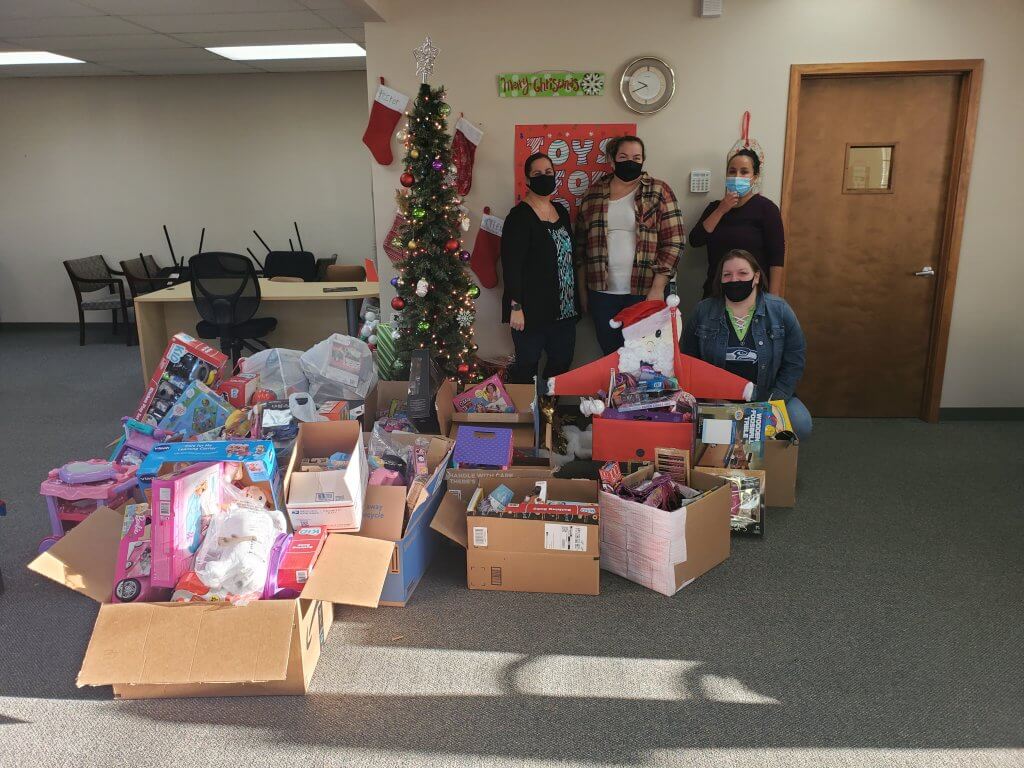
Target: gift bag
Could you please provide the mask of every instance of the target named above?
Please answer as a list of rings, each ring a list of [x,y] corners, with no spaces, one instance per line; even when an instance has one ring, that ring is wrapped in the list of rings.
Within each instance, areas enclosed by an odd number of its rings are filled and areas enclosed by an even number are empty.
[[[357,338],[340,334],[333,334],[301,355],[302,370],[309,382],[309,391],[317,405],[329,400],[364,400],[378,380],[374,365],[372,352],[366,343]]]
[[[239,372],[255,373],[260,376],[260,388],[272,390],[278,399],[286,399],[292,394],[298,392],[308,392],[309,384],[303,371],[300,360],[303,353],[297,350],[281,348],[266,349],[239,361]]]

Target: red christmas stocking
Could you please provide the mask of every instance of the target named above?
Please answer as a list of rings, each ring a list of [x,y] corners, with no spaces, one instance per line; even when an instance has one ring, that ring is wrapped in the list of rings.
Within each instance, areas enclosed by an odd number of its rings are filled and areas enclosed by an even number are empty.
[[[456,124],[452,144],[452,160],[457,169],[456,176],[456,189],[459,195],[464,196],[468,194],[471,188],[473,167],[476,148],[483,136],[483,131],[472,123],[461,117]]]
[[[498,283],[496,266],[500,256],[500,244],[504,219],[490,215],[490,208],[486,206],[473,248],[470,265],[483,287],[488,288],[494,288]]]
[[[381,84],[378,88],[371,110],[368,124],[362,140],[369,149],[378,163],[382,165],[390,165],[394,160],[391,148],[391,139],[398,121],[402,117],[408,103],[408,97]]]
[[[400,237],[401,229],[405,223],[405,218],[397,211],[392,225],[384,239],[383,245],[383,249],[393,264],[397,266],[406,257],[406,248]]]

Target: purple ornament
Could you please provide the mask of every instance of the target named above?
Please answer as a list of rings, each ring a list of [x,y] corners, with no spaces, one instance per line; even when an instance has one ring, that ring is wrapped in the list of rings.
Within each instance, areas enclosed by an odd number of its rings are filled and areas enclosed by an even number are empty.
[[[390,281],[390,282],[393,287],[397,287],[398,286],[399,278],[397,277],[392,277]]]
[[[440,171],[444,169],[444,163],[439,159],[435,159],[432,163],[432,168],[436,171]]]
[[[464,250],[459,255],[460,260],[464,263],[468,263],[471,258],[471,252]]]

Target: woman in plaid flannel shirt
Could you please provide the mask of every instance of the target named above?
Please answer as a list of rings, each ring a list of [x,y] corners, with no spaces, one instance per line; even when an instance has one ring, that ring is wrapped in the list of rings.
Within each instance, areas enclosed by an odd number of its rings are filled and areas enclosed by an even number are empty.
[[[592,313],[598,342],[604,355],[615,351],[623,345],[622,332],[609,326],[609,321],[624,308],[647,299],[663,299],[676,268],[685,243],[683,218],[676,197],[668,184],[643,172],[645,149],[642,140],[634,136],[622,136],[609,144],[608,151],[614,162],[614,174],[605,175],[591,186],[580,205],[577,217],[574,258],[581,290],[582,309]]]

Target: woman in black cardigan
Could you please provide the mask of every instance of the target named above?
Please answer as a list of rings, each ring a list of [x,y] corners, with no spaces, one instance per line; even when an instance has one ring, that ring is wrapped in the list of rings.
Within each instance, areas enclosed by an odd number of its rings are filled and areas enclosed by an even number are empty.
[[[511,383],[532,383],[542,354],[546,351],[545,379],[564,373],[571,367],[575,344],[575,325],[579,315],[579,300],[572,260],[572,233],[569,215],[563,206],[550,202],[556,186],[553,164],[546,154],[536,153],[528,158],[523,169],[530,188],[523,201],[511,209],[504,221],[501,244],[502,269],[505,288],[502,305],[502,321],[510,323],[516,358],[507,375]]]

